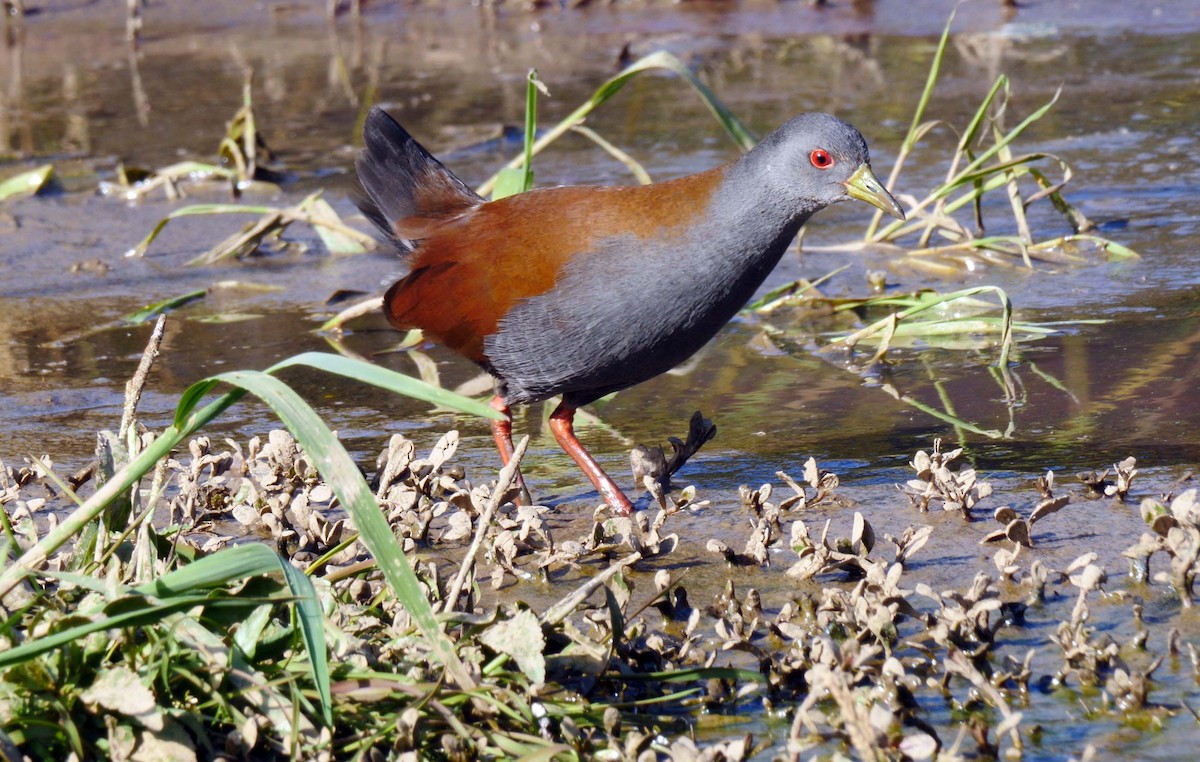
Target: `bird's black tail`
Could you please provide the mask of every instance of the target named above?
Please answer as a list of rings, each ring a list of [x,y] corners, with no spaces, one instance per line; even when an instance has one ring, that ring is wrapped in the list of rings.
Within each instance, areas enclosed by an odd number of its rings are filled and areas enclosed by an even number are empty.
[[[403,252],[411,251],[415,244],[440,224],[457,217],[484,201],[418,143],[406,130],[381,108],[373,107],[367,116],[363,131],[365,147],[356,160],[356,169],[360,187],[355,194],[355,203],[380,231]]]

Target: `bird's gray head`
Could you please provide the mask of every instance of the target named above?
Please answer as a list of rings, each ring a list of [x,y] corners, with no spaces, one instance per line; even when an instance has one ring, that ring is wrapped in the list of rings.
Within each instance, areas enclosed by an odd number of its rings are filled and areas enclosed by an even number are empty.
[[[871,170],[868,147],[861,133],[845,121],[825,113],[808,113],[793,118],[760,142],[745,158],[772,195],[809,213],[830,204],[851,199],[862,200],[900,219],[905,218],[897,202],[883,187]]]

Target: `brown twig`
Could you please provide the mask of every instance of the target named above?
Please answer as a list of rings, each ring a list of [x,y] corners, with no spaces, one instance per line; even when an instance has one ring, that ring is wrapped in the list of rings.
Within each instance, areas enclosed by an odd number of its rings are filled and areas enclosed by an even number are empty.
[[[118,437],[119,441],[124,441],[131,425],[136,408],[143,392],[148,375],[155,360],[158,356],[163,338],[165,323],[165,314],[160,314],[155,325],[138,367],[133,376],[127,383],[125,389],[125,403]]]

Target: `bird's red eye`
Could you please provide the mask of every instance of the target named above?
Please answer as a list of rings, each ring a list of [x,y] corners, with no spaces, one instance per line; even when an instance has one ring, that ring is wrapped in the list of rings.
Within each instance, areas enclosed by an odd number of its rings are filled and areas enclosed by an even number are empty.
[[[810,155],[810,160],[814,167],[824,170],[834,166],[834,160],[828,152],[822,149],[815,149]]]

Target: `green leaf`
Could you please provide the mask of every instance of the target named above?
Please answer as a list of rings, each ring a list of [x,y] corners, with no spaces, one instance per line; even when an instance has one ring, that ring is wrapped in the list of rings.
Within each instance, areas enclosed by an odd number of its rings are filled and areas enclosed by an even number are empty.
[[[0,201],[15,197],[36,195],[43,190],[53,177],[54,169],[53,165],[47,164],[32,170],[24,172],[0,182]]]
[[[169,310],[177,308],[193,301],[205,298],[208,293],[208,289],[198,289],[151,304],[121,317],[118,322],[128,325],[139,325],[148,321]]]
[[[522,192],[526,192],[532,188],[534,183],[534,175],[532,167],[533,145],[536,135],[537,113],[537,97],[539,89],[545,92],[545,86],[538,80],[536,70],[530,69],[527,80],[527,91],[523,143],[524,153],[522,185]]]

